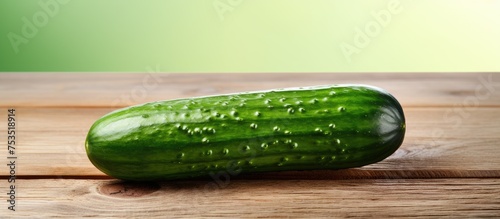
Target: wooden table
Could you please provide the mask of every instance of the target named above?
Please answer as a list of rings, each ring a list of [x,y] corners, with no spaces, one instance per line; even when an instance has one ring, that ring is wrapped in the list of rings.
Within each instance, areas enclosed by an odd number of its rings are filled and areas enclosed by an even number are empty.
[[[419,216],[426,218],[447,216],[467,218],[485,216],[500,217],[500,75],[494,74],[446,74],[0,74],[1,187],[2,196],[0,218],[21,217],[31,218],[60,217],[103,217],[107,218],[138,217],[230,217],[300,217],[396,217]],[[104,114],[117,108],[148,101],[285,87],[304,86],[337,83],[362,83],[378,86],[390,91],[402,104],[407,118],[407,135],[400,149],[384,161],[360,168],[333,171],[289,172],[243,175],[230,178],[218,188],[215,180],[199,180],[143,183],[125,183],[111,178],[98,171],[87,159],[84,148],[84,139],[91,124]],[[15,212],[8,210],[8,169],[6,133],[7,133],[7,108],[16,108],[16,201]]]

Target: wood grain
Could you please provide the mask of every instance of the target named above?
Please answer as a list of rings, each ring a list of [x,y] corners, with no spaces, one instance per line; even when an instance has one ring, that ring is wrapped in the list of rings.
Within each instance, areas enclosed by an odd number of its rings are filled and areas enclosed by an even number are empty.
[[[0,133],[6,133],[7,108],[16,107],[17,130],[16,213],[8,212],[6,201],[0,212],[0,218],[75,218],[86,217],[109,218],[221,218],[320,218],[371,217],[470,218],[485,217],[500,218],[500,75],[487,73],[475,74],[223,74],[0,74]],[[262,173],[185,181],[130,183],[114,180],[100,172],[89,162],[84,149],[85,136],[92,123],[104,114],[120,107],[151,101],[276,88],[341,83],[361,83],[379,86],[394,94],[404,107],[407,123],[407,131],[404,143],[393,155],[381,162],[363,167],[343,170],[294,171],[275,173]],[[0,190],[7,192],[7,168],[0,168]],[[0,134],[0,148],[6,148],[6,142]],[[6,156],[1,155],[0,163],[7,163]]]
[[[478,108],[470,112],[470,116],[461,120],[461,124],[456,126],[455,122],[448,122],[443,117],[451,108],[410,108],[405,109],[407,120],[407,131],[404,143],[398,151],[384,161],[361,168],[357,171],[337,172],[325,171],[319,178],[420,178],[445,177],[500,177],[500,151],[497,146],[500,139],[500,110],[496,108]],[[38,176],[46,178],[51,176],[58,177],[70,177],[82,178],[82,176],[103,178],[103,174],[90,163],[85,153],[84,144],[87,131],[94,121],[115,108],[17,108],[19,145],[18,149],[19,163],[22,169],[18,175],[30,177]],[[308,179],[317,174],[311,173],[305,173],[291,177]],[[0,108],[0,119],[4,116],[7,108]],[[2,177],[7,175],[6,169],[0,169]],[[0,133],[6,132],[6,126],[0,126]],[[290,173],[284,173],[280,177],[290,177]],[[436,136],[435,132],[443,134]]]
[[[357,83],[368,84],[381,87],[394,94],[404,107],[448,106],[500,106],[500,75],[488,73],[478,74],[450,74],[446,73],[436,74],[355,74],[328,73],[259,74],[108,74],[0,74],[0,92],[3,96],[0,107],[120,107],[152,101],[179,98],[280,88],[332,84]]]
[[[307,218],[370,217],[382,218],[389,217],[404,217],[437,218],[448,217],[455,218],[500,217],[500,179],[435,179],[421,180],[415,179],[393,180],[290,180],[283,181],[269,180],[231,180],[219,187],[215,183],[208,181],[185,181],[135,184],[111,180],[20,180],[19,185],[23,192],[19,196],[19,205],[15,217],[32,218],[61,217],[66,218],[94,217],[103,218],[136,218],[140,217],[155,218],[202,218],[214,217],[221,218]]]

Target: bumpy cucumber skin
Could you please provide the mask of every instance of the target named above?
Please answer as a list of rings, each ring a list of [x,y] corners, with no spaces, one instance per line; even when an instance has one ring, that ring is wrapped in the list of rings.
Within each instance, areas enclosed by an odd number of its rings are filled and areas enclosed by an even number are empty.
[[[269,171],[325,169],[337,169],[358,167],[381,161],[397,150],[403,141],[406,127],[402,107],[394,97],[385,91],[378,88],[364,85],[334,85],[283,89],[153,102],[121,109],[110,113],[97,120],[90,129],[86,141],[86,152],[91,162],[104,173],[116,178],[135,181],[183,179],[203,176],[229,170],[239,173]]]

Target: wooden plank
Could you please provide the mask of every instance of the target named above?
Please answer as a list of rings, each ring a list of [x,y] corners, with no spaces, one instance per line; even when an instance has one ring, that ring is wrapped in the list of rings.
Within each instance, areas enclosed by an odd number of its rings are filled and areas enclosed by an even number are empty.
[[[374,85],[386,89],[391,93],[405,106],[460,106],[465,105],[470,107],[481,106],[500,106],[500,75],[488,73],[476,74],[452,74],[448,73],[434,74],[405,74],[401,73],[389,74],[343,74],[339,73],[329,74],[325,73],[267,74],[115,74],[111,73],[99,74],[44,74],[40,73],[30,74],[0,74],[0,92],[2,96],[0,107],[119,107],[153,101],[189,97],[279,88],[331,84],[358,83]]]
[[[390,217],[455,218],[500,217],[500,179],[430,179],[426,180],[416,179],[402,180],[231,180],[218,185],[211,181],[181,181],[154,183],[128,183],[112,180],[18,180],[16,212],[7,212],[6,206],[0,213],[7,217],[45,218],[50,217],[76,218],[85,217],[114,218],[196,218],[200,217],[247,218],[306,218],[370,217],[383,218]]]
[[[320,177],[332,179],[341,178],[421,178],[444,177],[500,177],[500,151],[497,146],[500,139],[500,110],[496,108],[475,108],[468,117],[461,117],[461,123],[456,126],[455,122],[449,122],[443,117],[451,108],[406,108],[407,130],[405,141],[399,150],[384,161],[351,171],[330,171],[322,172]],[[80,177],[84,176],[101,178],[105,176],[90,163],[85,153],[84,144],[86,133],[94,121],[113,108],[17,108],[18,130],[18,137],[19,175],[33,177]],[[290,173],[278,174],[283,178],[315,178],[316,172],[294,175]],[[0,118],[5,118],[7,108],[0,108]],[[7,126],[0,126],[0,133],[5,133]],[[0,175],[7,175],[6,169],[0,169]],[[0,147],[5,148],[5,141],[0,141]],[[5,163],[5,156],[0,156],[1,163]]]

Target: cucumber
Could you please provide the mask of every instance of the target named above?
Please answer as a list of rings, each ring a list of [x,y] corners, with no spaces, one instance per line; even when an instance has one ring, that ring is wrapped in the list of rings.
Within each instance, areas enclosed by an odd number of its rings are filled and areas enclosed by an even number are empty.
[[[405,120],[402,107],[394,97],[382,89],[370,86],[349,84],[281,89],[262,91],[161,101],[128,107],[110,113],[97,120],[89,130],[85,145],[88,158],[101,171],[115,178],[138,181],[149,180],[168,180],[207,176],[222,171],[230,171],[237,174],[253,172],[294,170],[337,169],[358,167],[381,161],[396,151],[403,142],[405,131]]]

